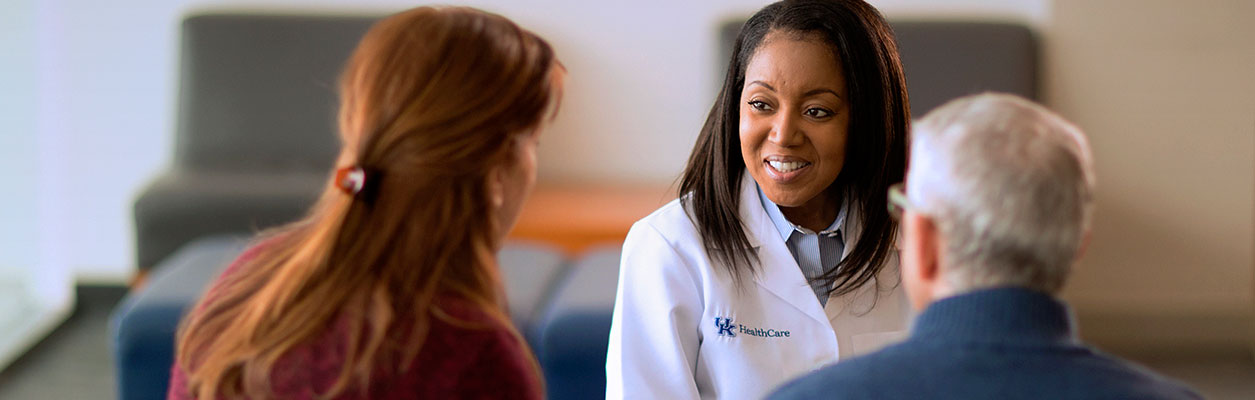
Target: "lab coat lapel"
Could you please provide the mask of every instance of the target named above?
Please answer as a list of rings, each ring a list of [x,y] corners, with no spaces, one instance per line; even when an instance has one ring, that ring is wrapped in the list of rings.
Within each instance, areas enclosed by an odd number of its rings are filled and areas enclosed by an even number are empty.
[[[751,245],[757,249],[760,264],[754,278],[757,284],[817,321],[828,326],[828,320],[823,309],[807,283],[796,261],[781,238],[779,233],[764,209],[758,196],[756,183],[749,174],[745,173],[742,178],[739,205],[739,213]]]

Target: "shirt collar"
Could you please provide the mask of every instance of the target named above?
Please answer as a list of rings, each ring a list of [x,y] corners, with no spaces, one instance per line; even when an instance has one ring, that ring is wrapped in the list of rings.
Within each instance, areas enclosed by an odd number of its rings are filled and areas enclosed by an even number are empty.
[[[805,234],[816,234],[816,232],[804,227],[796,225],[789,221],[783,214],[778,205],[771,201],[762,190],[760,186],[755,183],[756,188],[762,206],[781,235],[782,240],[787,241],[795,231]],[[846,207],[842,206],[833,222],[822,232],[840,232],[844,238],[844,233],[841,228],[845,218],[846,212]]]

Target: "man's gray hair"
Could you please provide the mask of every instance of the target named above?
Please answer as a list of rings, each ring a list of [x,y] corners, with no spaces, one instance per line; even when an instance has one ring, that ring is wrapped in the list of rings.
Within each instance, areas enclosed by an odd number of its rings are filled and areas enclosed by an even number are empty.
[[[1053,112],[1030,101],[1012,95],[987,93],[955,99],[930,112],[914,124],[906,192],[917,211],[932,218],[946,239],[942,277],[957,291],[1004,286],[1024,287],[1057,294],[1067,277],[1089,228],[1095,180],[1088,142],[1080,129]]]

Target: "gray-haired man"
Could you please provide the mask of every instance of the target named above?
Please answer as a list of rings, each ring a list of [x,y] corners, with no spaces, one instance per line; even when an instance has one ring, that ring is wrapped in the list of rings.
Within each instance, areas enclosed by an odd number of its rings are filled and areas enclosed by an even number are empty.
[[[771,399],[835,398],[886,399],[1198,399],[1196,392],[1138,367],[1087,348],[1075,338],[1067,307],[1054,297],[1062,287],[1077,256],[1082,252],[1092,211],[1093,173],[1087,140],[1078,128],[1041,106],[1011,95],[983,94],[954,100],[929,113],[914,126],[906,185],[890,189],[890,211],[900,216],[901,278],[914,308],[921,311],[908,340],[867,356],[835,364],[783,386]]]

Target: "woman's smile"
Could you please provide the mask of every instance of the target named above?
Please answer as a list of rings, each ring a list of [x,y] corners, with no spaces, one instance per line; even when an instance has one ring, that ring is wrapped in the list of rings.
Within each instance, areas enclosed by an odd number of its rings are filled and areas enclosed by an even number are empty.
[[[793,181],[803,174],[810,172],[811,162],[796,157],[786,156],[772,156],[767,158],[763,161],[765,170],[770,178],[780,183],[787,183]]]

